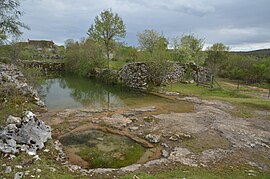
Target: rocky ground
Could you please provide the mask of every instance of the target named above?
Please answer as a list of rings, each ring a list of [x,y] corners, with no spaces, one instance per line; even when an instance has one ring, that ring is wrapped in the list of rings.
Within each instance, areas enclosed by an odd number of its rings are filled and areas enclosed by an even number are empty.
[[[194,97],[181,97],[176,93],[164,93],[161,94],[180,101],[186,101],[194,104],[194,111],[186,113],[176,113],[160,111],[156,106],[142,106],[138,108],[122,108],[111,110],[75,109],[68,109],[61,111],[52,111],[38,114],[32,121],[36,125],[40,119],[52,127],[52,139],[45,144],[45,149],[39,150],[35,156],[28,160],[23,159],[22,155],[1,155],[1,169],[0,174],[12,175],[16,178],[29,177],[40,177],[41,169],[37,168],[36,161],[38,165],[44,167],[41,172],[46,171],[53,174],[63,170],[62,166],[68,167],[70,171],[74,172],[74,176],[80,176],[84,175],[93,178],[115,178],[128,173],[140,171],[149,172],[168,171],[178,166],[186,165],[186,166],[210,168],[218,168],[223,166],[232,168],[241,165],[246,165],[261,171],[270,172],[270,115],[269,111],[256,111],[252,118],[241,118],[233,116],[230,111],[234,109],[234,106],[228,103],[214,100],[204,100]],[[71,158],[58,140],[60,137],[69,133],[83,131],[88,129],[95,129],[129,137],[147,148],[153,149],[152,154],[147,156],[147,159],[132,165],[118,169],[86,169],[78,165],[79,162]],[[7,66],[1,63],[0,70],[1,68],[0,80],[1,84],[12,83],[21,91],[23,95],[28,95],[35,100],[36,104],[42,106],[44,105],[38,97],[37,93],[32,87],[28,86],[23,76],[15,66]],[[28,126],[24,119],[20,119],[19,124],[14,124],[18,118],[12,118],[14,122],[6,121],[9,126],[0,130],[1,139],[0,143],[10,145],[19,137],[15,135]],[[33,144],[29,138],[28,146],[13,146],[14,151],[25,149],[26,153],[31,153],[31,149]],[[14,141],[4,139],[11,130]],[[256,174],[249,172],[250,177]],[[1,150],[6,151],[5,145]],[[15,165],[16,161],[20,161],[20,163]]]
[[[156,152],[153,156],[149,157],[148,162],[140,163],[118,169],[84,169],[69,162],[61,148],[59,149],[62,156],[62,162],[75,171],[79,171],[88,176],[117,176],[129,172],[162,169],[170,168],[179,165],[185,165],[197,167],[236,166],[239,164],[246,164],[264,171],[269,171],[270,163],[270,120],[269,112],[263,111],[257,111],[257,118],[248,119],[238,118],[233,116],[228,112],[234,108],[231,104],[214,100],[203,100],[193,97],[188,97],[182,98],[175,96],[178,100],[184,101],[188,101],[194,104],[195,108],[194,112],[188,113],[171,113],[159,114],[154,105],[133,109],[129,109],[125,108],[109,111],[85,109],[69,109],[61,111],[47,113],[40,116],[46,123],[51,125],[53,129],[54,140],[67,133],[89,129],[97,129],[118,134],[127,136],[147,147],[152,147],[157,149],[161,152]]]

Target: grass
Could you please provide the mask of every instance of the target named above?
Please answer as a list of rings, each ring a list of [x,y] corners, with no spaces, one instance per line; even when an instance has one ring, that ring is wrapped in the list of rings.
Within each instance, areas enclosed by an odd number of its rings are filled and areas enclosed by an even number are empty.
[[[196,86],[196,84],[183,84],[181,83],[171,84],[164,88],[165,91],[169,91],[178,92],[184,96],[197,96],[203,99],[217,100],[221,100],[229,102],[235,105],[237,107],[231,112],[235,115],[241,117],[252,117],[255,110],[270,110],[270,100],[266,98],[259,97],[257,93],[262,93],[259,91],[251,88],[247,86],[242,85],[238,91],[235,86],[222,79],[219,79],[219,84],[220,83],[222,88],[216,88],[212,89],[201,86]]]
[[[174,179],[178,178],[197,179],[233,179],[245,179],[254,178],[265,179],[269,179],[269,177],[270,173],[259,172],[254,170],[250,171],[249,172],[250,169],[244,167],[231,169],[232,168],[211,170],[204,168],[197,168],[182,166],[177,169],[175,169],[171,171],[163,171],[158,173],[150,174],[145,172],[137,173],[133,173],[119,178],[124,179],[130,179],[135,178],[134,175],[141,179]],[[250,174],[256,176],[249,176]]]
[[[121,60],[116,60],[114,61],[110,61],[110,68],[114,70],[118,70],[122,68],[125,64],[127,64],[125,61]]]
[[[83,179],[88,177],[81,176],[79,173],[70,172],[68,168],[63,165],[61,165],[54,159],[57,152],[54,148],[53,145],[52,140],[46,143],[46,148],[50,150],[49,152],[39,151],[38,150],[38,154],[41,160],[33,160],[33,157],[26,154],[27,153],[23,153],[17,154],[17,155],[15,159],[11,160],[2,156],[0,156],[0,174],[1,178],[14,178],[14,175],[18,172],[22,172],[25,174],[26,171],[30,172],[28,176],[23,175],[25,176],[22,178],[32,178],[29,176],[33,175],[37,179],[39,175],[41,177],[39,178],[50,179],[66,179],[81,178]],[[5,169],[7,165],[12,167],[12,172],[10,173],[5,173]],[[22,169],[14,167],[17,165],[24,167]],[[52,168],[56,169],[56,171],[52,172],[51,169]],[[37,169],[39,169],[42,171],[37,171]]]
[[[38,110],[38,106],[33,103],[35,102],[29,100],[28,98],[20,94],[20,93],[13,85],[7,84],[5,85],[0,85],[0,125],[4,125],[6,120],[9,115],[12,115],[20,117],[23,113],[25,110],[29,110],[34,111]]]

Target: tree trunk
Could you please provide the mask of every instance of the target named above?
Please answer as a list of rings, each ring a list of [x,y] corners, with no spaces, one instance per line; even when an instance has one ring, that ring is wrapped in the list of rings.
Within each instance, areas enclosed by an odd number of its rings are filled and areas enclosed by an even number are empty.
[[[213,88],[214,79],[214,75],[211,75],[211,88]]]
[[[269,100],[270,97],[270,87],[269,85],[268,97]]]
[[[109,67],[110,63],[109,64],[110,56],[108,48],[106,52],[107,60],[107,66],[109,70],[110,67],[110,65]]]

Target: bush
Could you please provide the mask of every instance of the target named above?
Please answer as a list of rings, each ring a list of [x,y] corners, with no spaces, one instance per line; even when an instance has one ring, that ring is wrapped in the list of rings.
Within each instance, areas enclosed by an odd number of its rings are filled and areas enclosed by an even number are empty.
[[[69,41],[66,48],[66,69],[70,71],[78,74],[83,76],[87,76],[88,74],[93,72],[95,68],[101,68],[105,66],[105,61],[104,54],[102,48],[103,47],[96,42],[92,40],[88,39],[89,40],[82,40],[81,42],[77,42]]]

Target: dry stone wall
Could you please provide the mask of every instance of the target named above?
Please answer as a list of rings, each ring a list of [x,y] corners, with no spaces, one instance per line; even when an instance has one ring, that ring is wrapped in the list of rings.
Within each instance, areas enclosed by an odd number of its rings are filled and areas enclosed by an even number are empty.
[[[16,87],[23,95],[32,97],[37,105],[38,105],[44,108],[45,104],[40,98],[37,91],[31,86],[27,84],[27,81],[22,73],[15,65],[11,65],[5,64],[0,63],[0,84],[5,85],[9,83],[11,83],[15,85]]]
[[[134,62],[136,63],[131,63],[127,64],[121,69],[118,72],[118,79],[127,86],[134,88],[146,90],[149,87],[151,75],[149,72],[147,64],[142,62]],[[192,74],[194,81],[198,82],[199,83],[203,83],[210,80],[210,75],[209,70],[203,67],[200,67],[193,63],[187,64],[184,66],[179,65],[181,64],[175,63],[174,63],[172,68],[161,80],[163,85],[164,84],[174,83],[186,80],[185,77],[186,77],[186,73],[188,73],[188,69],[193,69]]]

